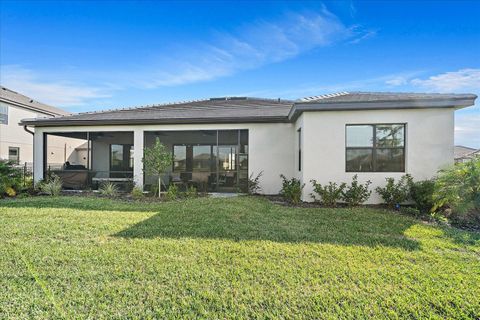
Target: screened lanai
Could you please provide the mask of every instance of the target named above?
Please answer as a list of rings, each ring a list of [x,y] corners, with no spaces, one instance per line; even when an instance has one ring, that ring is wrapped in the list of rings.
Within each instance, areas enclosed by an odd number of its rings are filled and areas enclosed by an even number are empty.
[[[144,137],[144,147],[152,146],[157,138],[172,152],[172,167],[165,173],[163,180],[168,184],[177,184],[181,187],[194,186],[200,191],[209,192],[246,192],[248,177],[248,130],[195,130],[191,131],[146,131]],[[145,175],[145,184],[147,188],[156,184],[157,177]]]
[[[45,172],[44,176],[50,176],[53,174],[61,178],[64,189],[85,189],[89,188],[96,189],[104,182],[112,182],[117,184],[123,189],[129,189],[133,184],[133,132],[60,132],[48,133],[44,135],[44,154]],[[51,147],[49,142],[62,136],[70,144],[65,146],[65,154],[63,162],[53,161],[51,155],[55,152],[59,152]]]
[[[170,184],[176,184],[181,190],[193,186],[202,192],[246,192],[248,177],[248,130],[236,130],[201,130],[179,131],[143,131],[143,148],[151,147],[155,142],[157,138],[167,147],[172,156],[172,164],[162,176],[163,185],[162,190],[166,189]],[[96,189],[104,182],[112,182],[127,190],[133,186],[134,178],[134,155],[135,149],[133,132],[62,132],[46,133],[44,137],[45,177],[54,174],[61,178],[65,189]],[[68,138],[75,147],[69,148],[62,163],[52,162],[49,156],[53,151],[49,145],[49,141],[59,137]],[[158,176],[150,175],[144,167],[143,184],[145,190],[152,190],[157,186]]]

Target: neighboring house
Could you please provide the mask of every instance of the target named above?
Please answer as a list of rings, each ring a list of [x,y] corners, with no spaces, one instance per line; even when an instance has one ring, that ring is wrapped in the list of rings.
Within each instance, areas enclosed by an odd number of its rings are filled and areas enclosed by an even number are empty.
[[[36,101],[28,97],[6,88],[2,86],[0,89],[0,159],[7,159],[20,164],[29,163],[33,163],[33,136],[31,132],[27,132],[23,127],[18,125],[21,120],[27,118],[51,118],[68,115],[70,114],[62,110]],[[50,162],[63,163],[67,157],[75,148],[69,144],[72,139],[56,137],[51,140],[51,147],[48,159]]]
[[[454,155],[454,159],[456,163],[468,161],[472,159],[476,156],[480,156],[480,149],[476,149],[468,147],[462,146],[455,146]]]
[[[84,185],[106,180],[119,181],[133,180],[138,186],[148,186],[155,183],[155,177],[145,176],[142,163],[143,149],[152,145],[157,137],[172,151],[174,159],[172,167],[163,179],[170,183],[185,182],[207,191],[226,192],[245,190],[248,177],[263,172],[261,179],[262,193],[277,194],[281,187],[280,174],[297,178],[306,184],[302,200],[311,201],[311,178],[321,183],[336,182],[349,182],[356,173],[361,181],[372,180],[372,189],[385,183],[385,177],[398,178],[407,173],[418,179],[432,178],[440,167],[454,163],[454,110],[475,104],[476,95],[470,94],[377,93],[345,92],[292,101],[237,97],[219,98],[127,109],[87,113],[48,119],[24,119],[21,124],[35,127],[35,181],[42,179],[49,165],[44,159],[49,148],[48,136],[61,136],[82,139],[87,142],[88,175],[84,174]],[[369,203],[379,202],[380,198],[374,192]]]

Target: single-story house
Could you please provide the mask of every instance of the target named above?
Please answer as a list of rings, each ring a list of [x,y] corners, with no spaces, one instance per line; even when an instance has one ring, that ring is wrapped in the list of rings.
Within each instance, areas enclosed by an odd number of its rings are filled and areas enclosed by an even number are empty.
[[[460,163],[469,161],[474,158],[478,156],[480,156],[480,149],[476,149],[464,146],[455,146],[454,149],[454,160],[456,163]]]
[[[281,187],[280,174],[297,178],[306,184],[302,200],[311,201],[311,178],[321,183],[350,181],[357,174],[360,181],[372,180],[372,188],[385,184],[385,177],[398,178],[407,173],[418,179],[432,178],[439,168],[454,163],[454,110],[473,105],[477,96],[472,94],[454,94],[343,92],[294,100],[268,99],[241,97],[228,97],[78,114],[53,118],[23,119],[21,125],[35,128],[34,180],[38,181],[44,178],[49,168],[46,158],[50,136],[59,136],[81,139],[87,142],[87,184],[109,180],[133,180],[137,186],[147,187],[155,183],[156,178],[145,174],[142,161],[144,148],[152,145],[157,137],[172,151],[174,162],[163,179],[171,183],[182,182],[191,183],[210,192],[233,192],[245,189],[248,177],[263,172],[260,180],[263,194],[277,194]],[[380,198],[374,192],[369,203],[379,202]]]

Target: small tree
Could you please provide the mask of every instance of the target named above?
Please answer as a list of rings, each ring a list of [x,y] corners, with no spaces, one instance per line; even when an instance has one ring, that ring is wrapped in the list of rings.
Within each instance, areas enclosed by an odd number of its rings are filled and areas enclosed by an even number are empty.
[[[157,137],[154,145],[149,148],[145,148],[144,153],[143,162],[145,166],[145,173],[150,174],[158,175],[158,195],[160,198],[161,192],[161,183],[162,185],[161,175],[171,166],[172,162],[172,155],[167,149],[165,145],[161,143],[159,138]]]

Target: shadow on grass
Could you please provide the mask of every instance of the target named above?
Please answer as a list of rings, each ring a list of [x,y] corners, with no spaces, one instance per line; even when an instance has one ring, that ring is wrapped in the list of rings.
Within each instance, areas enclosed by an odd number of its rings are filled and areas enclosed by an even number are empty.
[[[392,215],[384,211],[367,209],[317,209],[291,208],[275,205],[265,200],[255,200],[249,201],[238,199],[225,202],[218,200],[213,204],[201,205],[191,208],[187,205],[179,204],[180,208],[174,211],[164,210],[114,235],[123,238],[177,238],[226,239],[234,241],[269,241],[283,243],[323,243],[377,247],[382,246],[396,247],[408,250],[417,250],[421,247],[418,242],[405,236],[403,232],[416,223],[415,221]]]

